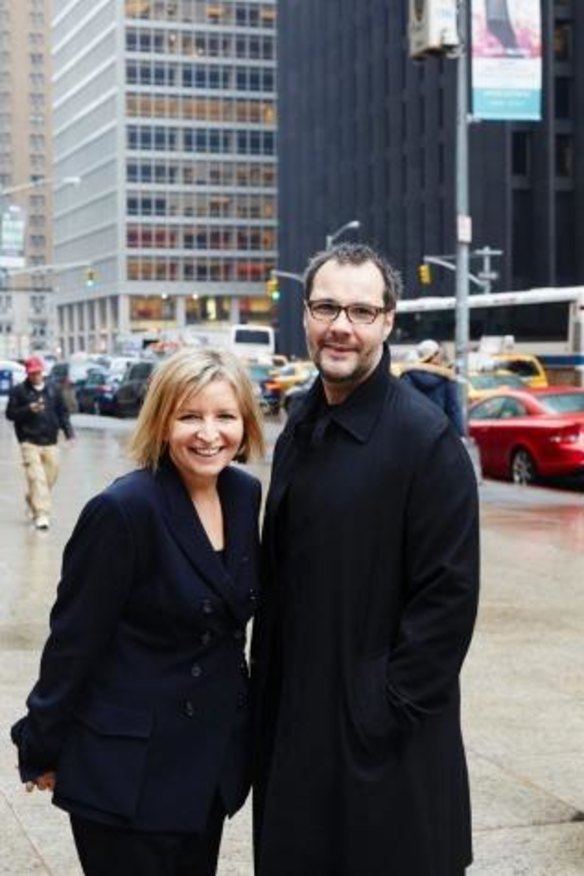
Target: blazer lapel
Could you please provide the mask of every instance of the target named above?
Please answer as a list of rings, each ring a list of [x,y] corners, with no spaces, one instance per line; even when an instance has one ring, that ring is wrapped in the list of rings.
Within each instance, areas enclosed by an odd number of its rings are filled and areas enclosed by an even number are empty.
[[[232,614],[240,624],[247,621],[247,613],[237,600],[230,575],[213,548],[201,523],[188,493],[172,463],[166,460],[157,472],[157,480],[161,487],[165,497],[164,508],[170,531],[183,552],[210,588],[223,599]]]

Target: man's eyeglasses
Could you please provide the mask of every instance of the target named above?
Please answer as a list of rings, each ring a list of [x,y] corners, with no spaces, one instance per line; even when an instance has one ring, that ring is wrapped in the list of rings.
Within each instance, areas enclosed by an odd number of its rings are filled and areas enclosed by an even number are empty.
[[[331,323],[335,321],[341,312],[345,313],[347,318],[351,323],[359,325],[365,325],[374,323],[379,314],[388,312],[388,308],[365,304],[351,304],[346,306],[342,306],[332,301],[307,301],[305,304],[312,318],[318,321]]]

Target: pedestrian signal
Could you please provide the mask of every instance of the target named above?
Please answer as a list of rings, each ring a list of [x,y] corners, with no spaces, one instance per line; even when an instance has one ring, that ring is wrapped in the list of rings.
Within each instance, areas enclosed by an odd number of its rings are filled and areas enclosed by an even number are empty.
[[[275,277],[270,277],[266,282],[266,293],[270,296],[273,301],[279,300],[280,294],[278,284],[278,279]]]
[[[96,272],[94,268],[86,268],[86,277],[85,282],[87,287],[94,287],[96,280]]]
[[[430,265],[426,263],[423,263],[418,266],[418,278],[419,282],[423,285],[429,285],[432,281]]]

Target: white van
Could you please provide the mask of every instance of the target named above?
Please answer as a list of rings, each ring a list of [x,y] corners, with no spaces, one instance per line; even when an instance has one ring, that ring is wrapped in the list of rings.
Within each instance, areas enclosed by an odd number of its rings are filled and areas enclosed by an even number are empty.
[[[274,330],[270,326],[249,324],[238,324],[231,327],[229,349],[235,354],[243,358],[253,360],[269,359],[275,352],[275,337]]]

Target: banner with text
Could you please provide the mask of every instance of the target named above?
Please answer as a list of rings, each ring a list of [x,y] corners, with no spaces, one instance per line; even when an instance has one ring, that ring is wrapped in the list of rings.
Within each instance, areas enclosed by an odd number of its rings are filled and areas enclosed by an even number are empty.
[[[471,0],[472,22],[472,112],[474,117],[486,120],[540,120],[541,114],[542,58],[541,15],[541,0]]]

